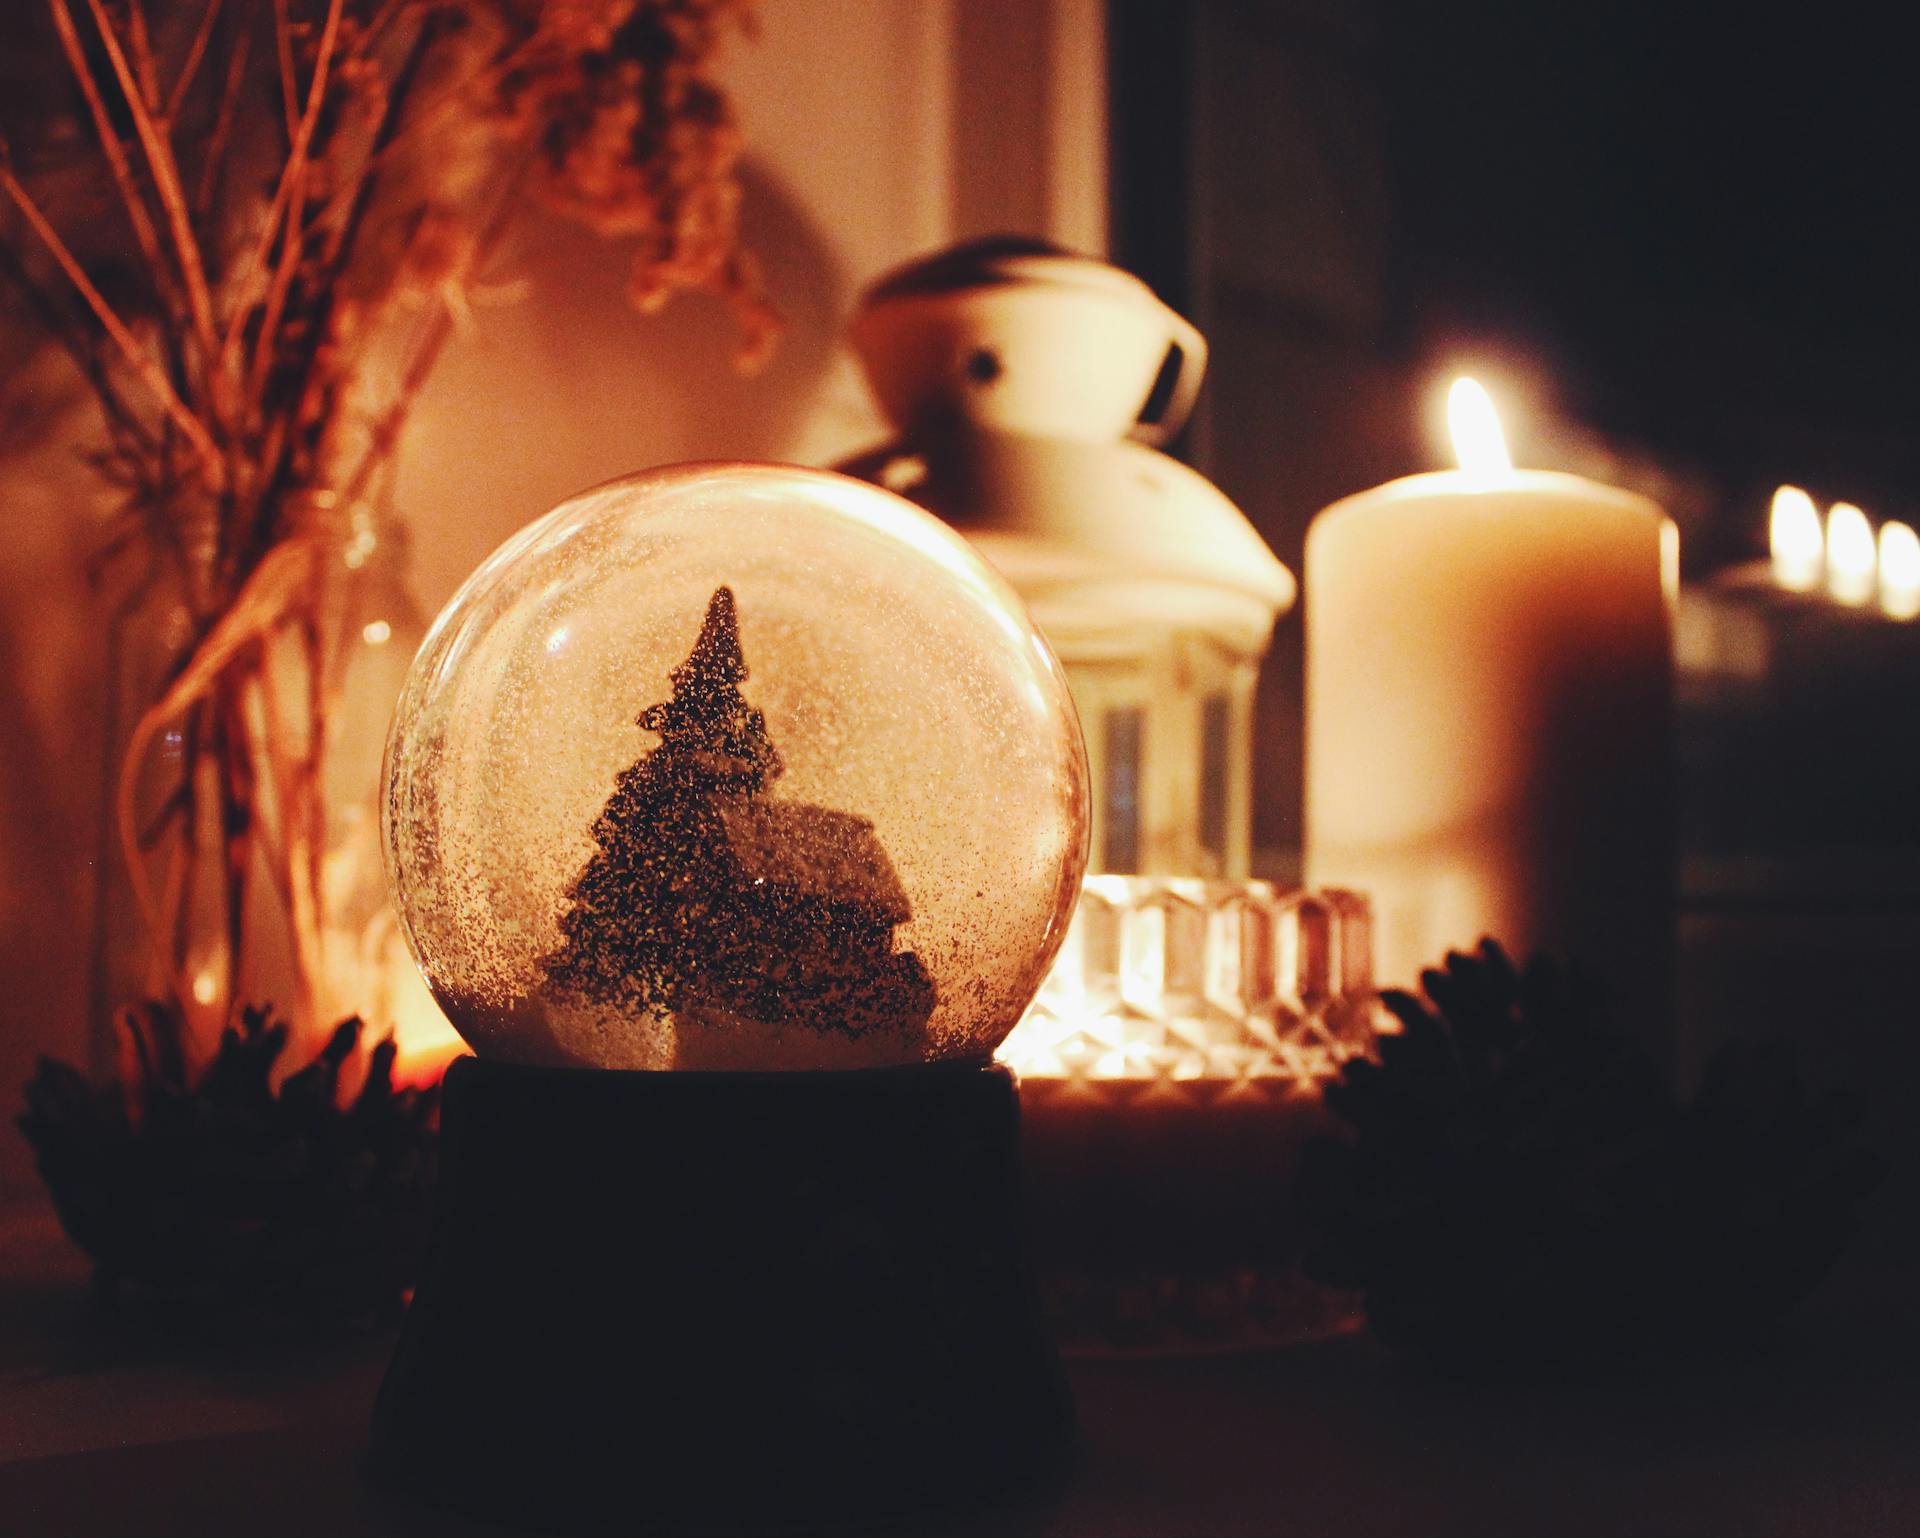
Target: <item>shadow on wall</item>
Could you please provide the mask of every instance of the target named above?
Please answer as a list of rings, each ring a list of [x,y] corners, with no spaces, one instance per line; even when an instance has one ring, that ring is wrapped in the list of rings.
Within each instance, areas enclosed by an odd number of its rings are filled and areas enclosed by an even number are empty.
[[[746,243],[765,270],[786,327],[771,364],[757,376],[742,375],[733,362],[740,335],[722,303],[704,295],[679,296],[658,314],[642,315],[627,300],[627,264],[618,249],[570,225],[535,215],[520,231],[502,269],[522,295],[501,286],[475,295],[476,325],[452,344],[423,396],[401,463],[397,508],[411,530],[415,589],[425,613],[435,612],[466,573],[515,529],[578,490],[655,465],[698,459],[813,459],[821,456],[809,441],[848,413],[823,400],[834,372],[836,338],[853,294],[826,237],[811,224],[802,206],[761,167],[750,162],[743,170]],[[855,415],[842,436],[853,440],[869,428]]]

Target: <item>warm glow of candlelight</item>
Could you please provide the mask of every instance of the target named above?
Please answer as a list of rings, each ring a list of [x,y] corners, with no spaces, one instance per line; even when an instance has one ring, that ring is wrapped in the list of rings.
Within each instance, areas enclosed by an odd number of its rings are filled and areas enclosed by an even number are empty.
[[[1824,561],[1824,540],[1820,517],[1811,497],[1799,487],[1784,485],[1776,490],[1772,500],[1770,522],[1770,547],[1774,575],[1780,586],[1795,591],[1808,591],[1819,585]]]
[[[396,1084],[405,1087],[424,1087],[438,1081],[448,1064],[468,1048],[442,1011],[403,947],[396,946],[390,951],[385,1002],[396,1050],[393,1075]]]
[[[1881,605],[1885,612],[1894,618],[1911,619],[1920,616],[1920,537],[1912,527],[1902,522],[1889,522],[1880,529],[1878,545],[1878,579]]]
[[[1462,470],[1473,476],[1497,476],[1512,470],[1512,463],[1497,412],[1485,389],[1471,377],[1459,376],[1451,383],[1448,396],[1448,424],[1456,458]]]
[[[1828,589],[1837,600],[1853,604],[1865,603],[1874,596],[1876,585],[1876,546],[1872,528],[1862,509],[1849,503],[1837,503],[1830,508],[1826,525],[1825,558]]]

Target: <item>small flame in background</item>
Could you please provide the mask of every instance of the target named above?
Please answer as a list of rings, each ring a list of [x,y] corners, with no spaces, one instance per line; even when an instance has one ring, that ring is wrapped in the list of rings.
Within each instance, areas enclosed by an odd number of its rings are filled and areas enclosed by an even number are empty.
[[[1845,502],[1834,503],[1823,522],[1811,497],[1799,487],[1783,484],[1774,494],[1771,507],[1769,537],[1773,583],[1783,590],[1808,594],[1820,592],[1833,601],[1860,608],[1875,601],[1887,616],[1900,620],[1920,619],[1920,536],[1907,522],[1889,521],[1876,532],[1870,519],[1858,506]]]
[[[1825,559],[1828,588],[1833,597],[1847,604],[1864,604],[1875,595],[1877,566],[1876,543],[1872,527],[1863,511],[1853,504],[1842,502],[1831,506],[1826,522]]]
[[[1796,592],[1810,591],[1819,585],[1824,567],[1825,542],[1819,514],[1811,497],[1799,487],[1784,484],[1773,495],[1770,518],[1770,547],[1774,575],[1780,586]]]
[[[1474,379],[1462,375],[1453,380],[1448,392],[1448,425],[1457,461],[1462,471],[1477,477],[1495,477],[1510,472],[1513,467],[1497,411],[1485,389]]]
[[[1920,618],[1920,537],[1912,527],[1902,522],[1889,522],[1880,529],[1878,545],[1878,574],[1881,605],[1887,614],[1898,619]]]

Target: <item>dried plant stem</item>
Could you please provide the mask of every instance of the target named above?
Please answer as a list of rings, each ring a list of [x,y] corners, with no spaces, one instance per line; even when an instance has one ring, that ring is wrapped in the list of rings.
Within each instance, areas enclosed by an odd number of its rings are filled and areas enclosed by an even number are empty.
[[[199,182],[195,190],[194,205],[195,215],[205,219],[211,212],[246,75],[246,68],[250,52],[251,32],[243,29],[236,32],[228,58],[213,125],[208,138]]]
[[[460,106],[496,87],[526,61],[531,51],[531,44],[525,44],[487,65],[463,76],[419,106],[405,125],[377,150],[370,162],[375,165],[411,148],[414,143],[445,124]],[[422,27],[431,27],[434,19],[429,17]]]
[[[244,887],[251,847],[253,804],[244,707],[245,679],[263,664],[265,640],[310,597],[313,570],[322,553],[315,538],[284,539],[269,551],[228,606],[217,617],[161,695],[134,726],[122,763],[116,795],[118,827],[136,903],[155,938],[167,933],[166,911],[153,887],[139,834],[138,779],[154,738],[167,724],[191,713],[210,718],[209,736],[219,766],[221,840],[229,847],[224,862],[228,926],[244,923]],[[185,1003],[193,997],[177,952],[160,957],[175,997]]]
[[[87,63],[79,36],[66,0],[49,0],[49,8],[61,46],[87,108],[103,155],[125,207],[143,258],[162,293],[172,286],[157,231],[92,72]]]
[[[170,124],[176,117],[195,79],[211,40],[215,23],[221,12],[223,0],[207,0],[174,85],[168,96],[162,116]]]
[[[379,41],[388,27],[408,8],[412,0],[381,0],[380,8],[363,27],[362,34],[369,44]]]
[[[344,257],[360,227],[378,186],[385,152],[401,129],[402,109],[410,98],[423,63],[442,28],[438,14],[424,16],[401,59],[382,102],[380,116],[352,181],[332,201],[332,207],[344,207],[345,213],[334,219],[322,257],[323,269],[330,273],[339,271]],[[381,19],[395,12],[390,9]]]
[[[278,826],[263,819],[262,832],[270,854],[269,865],[281,900],[291,911],[293,895],[289,869],[289,841],[285,830],[286,810],[294,793],[293,775],[290,766],[294,755],[287,745],[287,721],[279,701],[279,693],[272,668],[262,666],[251,680],[261,707],[262,725],[260,748],[266,763],[266,777]]]
[[[148,24],[143,0],[127,0],[129,43],[144,102],[150,112],[158,112],[160,96],[155,56],[152,48]]]
[[[205,358],[213,359],[218,350],[211,295],[191,220],[190,207],[179,181],[171,146],[152,119],[101,0],[87,0],[147,158],[149,172],[171,233],[193,323]],[[215,390],[216,404],[219,398],[217,381],[208,381]]]
[[[9,167],[0,163],[0,189],[7,193],[127,362],[158,401],[167,416],[201,456],[210,483],[216,486],[225,478],[220,452],[202,423],[183,402],[152,355],[142,347],[104,297]]]
[[[317,55],[314,74],[305,108],[292,128],[290,149],[263,227],[240,281],[243,292],[253,287],[258,275],[268,269],[272,245],[282,218],[286,221],[282,257],[271,273],[255,349],[255,365],[249,380],[252,399],[257,400],[276,344],[287,292],[302,252],[302,222],[309,147],[318,121],[341,15],[342,0],[331,0]],[[244,299],[236,308],[221,352],[224,361],[237,358],[252,300]]]
[[[163,911],[174,915],[170,944],[176,954],[185,956],[190,940],[192,905],[190,894],[197,867],[200,843],[195,825],[198,814],[197,786],[200,770],[197,728],[183,732],[182,777],[180,787],[167,802],[168,816],[155,828],[155,844],[173,822],[178,821],[182,834],[166,840],[166,869],[162,887]]]
[[[305,666],[307,730],[304,751],[293,760],[289,809],[286,865],[291,889],[290,923],[302,985],[309,991],[304,1006],[312,1010],[311,991],[324,976],[323,936],[324,905],[322,855],[325,845],[325,804],[321,789],[321,768],[324,761],[329,694],[328,681],[323,662],[317,600],[310,600],[294,624]]]
[[[244,749],[245,728],[234,680],[230,675],[219,680],[209,704],[216,723],[214,741],[223,862],[222,889],[226,935],[225,976],[221,997],[229,1001],[242,996],[242,969],[246,960],[246,903],[253,856],[255,817],[250,759]]]
[[[342,0],[331,0],[318,50],[308,96],[289,156],[282,184],[286,189],[285,235],[281,260],[272,278],[263,313],[248,382],[249,399],[257,401],[263,397],[289,290],[304,250],[303,225],[309,148],[318,122],[341,18]],[[276,192],[276,205],[282,201]]]
[[[296,73],[293,52],[293,36],[287,9],[287,0],[274,0],[273,7],[277,54],[286,133],[290,145],[295,137],[299,112]]]
[[[152,433],[127,404],[98,350],[90,345],[91,338],[69,315],[64,307],[30,275],[11,246],[0,244],[0,273],[26,301],[43,328],[67,354],[87,382],[101,406],[117,451],[130,462],[139,463],[157,446]]]
[[[533,173],[554,207],[607,235],[640,235],[643,285],[717,288],[752,316],[743,267],[729,262],[733,129],[705,72],[721,12],[744,10],[743,0],[180,0],[157,35],[144,0],[44,0],[53,21],[47,60],[72,74],[99,171],[132,229],[111,280],[87,269],[27,187],[29,161],[0,150],[0,205],[20,210],[20,235],[0,251],[0,275],[81,369],[107,424],[95,467],[125,493],[95,559],[144,548],[155,571],[142,590],[154,602],[180,588],[193,635],[124,743],[111,817],[158,971],[187,1014],[212,1019],[199,969],[224,963],[223,1015],[251,982],[248,899],[277,898],[293,953],[296,1015],[327,998],[327,756],[344,665],[359,634],[343,598],[342,529],[391,467],[408,417]],[[181,743],[161,806],[148,808],[162,731]]]

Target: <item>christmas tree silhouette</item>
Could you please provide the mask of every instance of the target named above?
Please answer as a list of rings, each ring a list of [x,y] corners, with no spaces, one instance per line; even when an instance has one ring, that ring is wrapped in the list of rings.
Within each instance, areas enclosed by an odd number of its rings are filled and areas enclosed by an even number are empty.
[[[637,724],[658,734],[660,743],[623,772],[591,831],[597,850],[572,884],[559,925],[564,943],[542,963],[553,988],[625,1010],[698,1017],[711,1026],[745,1017],[773,1025],[860,1036],[876,1030],[918,1030],[932,1013],[936,990],[915,953],[894,951],[892,930],[912,914],[891,862],[866,818],[762,794],[784,768],[760,712],[739,691],[747,676],[732,591],[723,586],[714,593],[694,649],[672,672],[672,698],[642,710]]]

